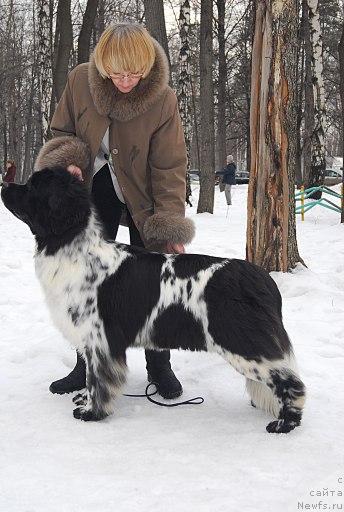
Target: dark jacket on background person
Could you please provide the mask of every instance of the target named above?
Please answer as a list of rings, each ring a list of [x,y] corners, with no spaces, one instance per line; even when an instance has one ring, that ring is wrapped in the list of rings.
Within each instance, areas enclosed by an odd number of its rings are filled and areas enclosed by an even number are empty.
[[[3,177],[3,181],[7,183],[13,183],[15,179],[16,173],[16,167],[13,163],[7,170]]]
[[[220,171],[217,171],[216,174],[222,176],[222,183],[228,184],[230,185],[234,185],[236,184],[235,175],[236,170],[236,166],[233,162],[229,164],[227,164],[227,166]]]
[[[35,166],[37,171],[47,166],[60,165],[66,167],[72,163],[82,170],[85,183],[91,189],[93,164],[105,133],[109,127],[109,144],[116,175],[128,209],[146,247],[157,251],[166,246],[166,241],[174,243],[189,243],[195,234],[192,220],[185,218],[186,175],[187,161],[183,130],[179,114],[176,95],[168,85],[169,71],[167,58],[159,44],[155,42],[156,58],[152,69],[147,77],[141,80],[131,93],[122,94],[108,78],[104,79],[98,72],[93,57],[86,63],[79,65],[69,74],[66,86],[51,122],[52,139],[45,144],[39,153]]]

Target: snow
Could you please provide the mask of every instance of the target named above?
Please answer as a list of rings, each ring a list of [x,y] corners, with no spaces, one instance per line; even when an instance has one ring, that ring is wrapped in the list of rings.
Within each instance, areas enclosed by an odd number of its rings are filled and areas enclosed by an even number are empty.
[[[183,399],[204,396],[205,404],[168,408],[157,407],[143,398],[120,397],[113,416],[99,423],[86,423],[73,419],[72,395],[56,396],[48,392],[50,382],[67,374],[74,365],[75,353],[52,325],[33,268],[34,241],[28,228],[9,213],[0,202],[0,276],[1,282],[0,309],[1,332],[0,385],[1,392],[0,449],[0,511],[13,512],[119,512],[130,511],[199,512],[304,510],[320,503],[343,506],[344,479],[343,400],[344,378],[344,257],[343,226],[337,213],[317,206],[306,214],[304,223],[297,217],[299,250],[307,265],[287,274],[272,273],[283,295],[284,322],[294,345],[302,377],[307,386],[308,396],[302,426],[287,435],[268,434],[264,429],[271,420],[270,416],[251,407],[244,389],[244,379],[216,355],[173,352],[173,367],[184,386]],[[187,211],[197,224],[197,237],[188,251],[230,257],[245,257],[246,206],[247,185],[235,186],[228,218],[224,194],[216,193],[214,214],[196,215],[197,184],[195,185],[194,206]],[[130,350],[128,357],[130,371],[126,393],[143,393],[146,383],[144,353],[138,350]],[[129,241],[126,229],[121,227],[119,237],[122,242]]]

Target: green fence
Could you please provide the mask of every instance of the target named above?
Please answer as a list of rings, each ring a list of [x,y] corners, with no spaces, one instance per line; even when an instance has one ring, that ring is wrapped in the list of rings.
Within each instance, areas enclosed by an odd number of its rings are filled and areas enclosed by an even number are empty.
[[[343,201],[343,184],[342,186],[341,194],[338,193],[325,186],[313,187],[306,189],[305,190],[302,186],[300,191],[296,192],[295,197],[296,203],[300,201],[299,205],[296,204],[296,214],[301,214],[302,220],[304,220],[304,214],[308,211],[316,206],[321,206],[332,210],[341,213],[344,206]],[[321,191],[321,199],[315,199],[310,202],[305,203],[305,199],[311,198],[314,193]],[[340,205],[336,204],[326,197],[326,195],[334,197],[340,200]]]

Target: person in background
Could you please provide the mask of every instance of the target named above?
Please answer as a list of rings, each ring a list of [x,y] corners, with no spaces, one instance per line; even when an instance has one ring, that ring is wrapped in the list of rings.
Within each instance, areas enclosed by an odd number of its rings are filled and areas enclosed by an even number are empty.
[[[6,170],[4,175],[3,176],[3,182],[10,183],[14,183],[16,174],[16,169],[15,162],[12,160],[7,160],[6,165]]]
[[[35,166],[36,170],[58,165],[65,167],[85,183],[92,192],[94,202],[109,238],[115,240],[121,217],[125,214],[130,236],[130,243],[154,251],[168,253],[184,253],[184,245],[192,240],[194,233],[193,222],[185,217],[186,177],[187,162],[185,142],[175,93],[169,86],[169,68],[167,58],[162,48],[141,25],[133,23],[117,23],[104,30],[89,62],[79,65],[70,72],[66,86],[51,122],[52,139],[45,144],[39,154]],[[170,350],[158,351],[145,350],[148,381],[154,381],[161,396],[171,399],[181,395],[182,387],[170,365]],[[51,384],[51,392],[60,394],[85,388],[85,361],[78,353],[76,366],[69,375]]]
[[[222,176],[222,180],[220,182],[220,191],[224,191],[227,203],[228,206],[232,204],[231,187],[236,184],[235,176],[236,170],[236,166],[232,155],[227,155],[227,165],[220,171],[216,171],[216,175]]]

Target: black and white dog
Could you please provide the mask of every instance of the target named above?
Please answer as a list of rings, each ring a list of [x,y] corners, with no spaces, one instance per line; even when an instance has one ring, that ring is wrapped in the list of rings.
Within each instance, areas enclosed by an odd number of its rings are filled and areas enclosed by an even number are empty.
[[[56,326],[85,358],[87,369],[87,392],[77,397],[74,417],[84,420],[100,420],[113,412],[114,399],[120,392],[126,376],[126,348],[131,347],[142,347],[150,349],[180,349],[217,352],[240,373],[246,377],[247,389],[253,404],[276,416],[277,420],[267,426],[268,432],[288,432],[300,424],[305,398],[305,387],[298,375],[291,345],[281,318],[281,296],[275,283],[265,271],[243,260],[221,258],[195,254],[165,255],[117,243],[104,239],[102,227],[93,209],[87,189],[80,181],[61,167],[35,173],[25,185],[8,185],[1,193],[4,204],[11,212],[30,227],[36,238],[35,268]]]

